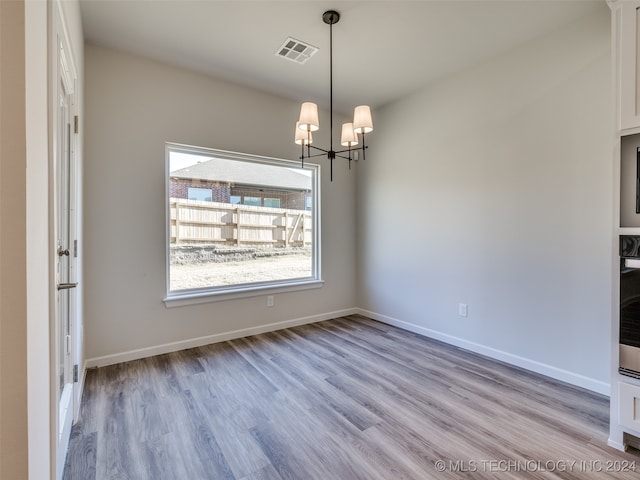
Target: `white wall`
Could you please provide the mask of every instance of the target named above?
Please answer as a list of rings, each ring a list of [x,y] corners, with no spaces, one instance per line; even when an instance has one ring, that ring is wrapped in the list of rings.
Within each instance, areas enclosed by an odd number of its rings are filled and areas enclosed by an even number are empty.
[[[358,170],[358,267],[359,305],[375,317],[605,393],[609,388],[611,286],[610,261],[611,196],[610,133],[611,116],[609,11],[604,3],[598,13],[377,111],[366,167]],[[468,303],[469,318],[458,317],[458,303]]]
[[[296,160],[300,153],[292,141],[293,127],[299,112],[299,103],[97,46],[85,45],[86,100],[86,147],[84,179],[85,203],[84,227],[85,243],[85,333],[87,358],[109,357],[93,363],[101,364],[126,358],[118,354],[147,348],[133,357],[155,352],[157,346],[246,329],[253,329],[284,321],[321,317],[329,312],[337,312],[355,307],[355,221],[355,171],[348,172],[346,163],[337,164],[333,183],[329,183],[329,170],[326,160],[322,160],[322,271],[325,284],[321,289],[275,295],[275,307],[267,309],[265,296],[166,309],[162,300],[165,295],[165,171],[164,145],[168,141]]]

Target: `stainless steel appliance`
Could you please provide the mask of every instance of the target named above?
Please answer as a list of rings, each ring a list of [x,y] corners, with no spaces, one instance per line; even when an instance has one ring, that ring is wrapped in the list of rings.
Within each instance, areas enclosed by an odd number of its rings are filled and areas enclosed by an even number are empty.
[[[619,366],[619,373],[640,379],[640,236],[625,235],[620,237],[620,328],[619,351],[620,355]]]

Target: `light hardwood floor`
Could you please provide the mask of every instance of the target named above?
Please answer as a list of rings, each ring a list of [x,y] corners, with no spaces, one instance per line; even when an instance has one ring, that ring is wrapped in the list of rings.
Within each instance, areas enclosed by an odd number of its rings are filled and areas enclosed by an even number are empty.
[[[539,478],[543,479],[640,478],[640,457],[607,447],[608,398],[359,316],[346,317],[88,371],[80,420],[73,428],[65,475],[65,480],[92,479],[171,480],[228,479],[258,480],[293,479],[343,480],[360,479]]]

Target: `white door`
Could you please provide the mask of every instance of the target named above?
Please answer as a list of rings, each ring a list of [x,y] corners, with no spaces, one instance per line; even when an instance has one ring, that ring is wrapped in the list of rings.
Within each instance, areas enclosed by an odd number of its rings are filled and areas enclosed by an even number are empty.
[[[55,414],[56,478],[62,478],[73,418],[74,386],[73,349],[75,344],[76,292],[76,259],[75,236],[76,232],[75,205],[76,198],[75,151],[75,87],[76,77],[70,61],[71,57],[60,23],[56,22],[56,53],[55,110],[53,114],[53,159],[52,166],[53,188],[53,260],[55,281],[53,294],[54,302],[54,318],[52,351],[54,356],[54,394]]]

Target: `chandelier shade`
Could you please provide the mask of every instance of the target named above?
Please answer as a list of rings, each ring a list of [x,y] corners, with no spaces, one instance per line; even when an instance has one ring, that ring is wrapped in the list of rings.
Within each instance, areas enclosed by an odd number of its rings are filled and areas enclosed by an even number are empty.
[[[300,122],[297,120],[295,130],[295,136],[294,140],[297,145],[305,145],[313,143],[313,139],[311,133],[304,129],[300,128]]]
[[[365,152],[367,148],[364,135],[373,131],[373,124],[370,106],[362,105],[355,107],[353,121],[342,125],[340,144],[348,149],[335,151],[333,147],[333,32],[332,27],[340,20],[340,14],[336,11],[330,10],[323,13],[323,22],[329,25],[329,66],[330,88],[329,92],[330,106],[330,146],[328,150],[312,145],[312,139],[311,132],[319,130],[319,120],[317,104],[310,102],[304,102],[301,106],[299,119],[296,124],[294,141],[296,145],[301,145],[301,154],[300,158],[303,168],[305,158],[325,156],[330,160],[330,179],[333,180],[333,159],[338,158],[349,160],[349,168],[351,168],[352,154],[358,150],[362,150],[362,160],[366,159]],[[358,134],[362,134],[362,146],[353,151],[352,147],[360,144]],[[311,150],[321,152],[311,155]]]
[[[354,116],[353,127],[355,132],[364,134],[373,131],[373,124],[370,107],[366,105],[363,105],[355,107],[354,112]]]
[[[354,130],[353,123],[345,123],[342,125],[341,144],[342,146],[351,147],[359,144],[357,135]]]
[[[305,131],[316,131],[319,129],[319,125],[317,104],[310,102],[304,102],[301,106],[300,116],[298,122],[299,128]]]

